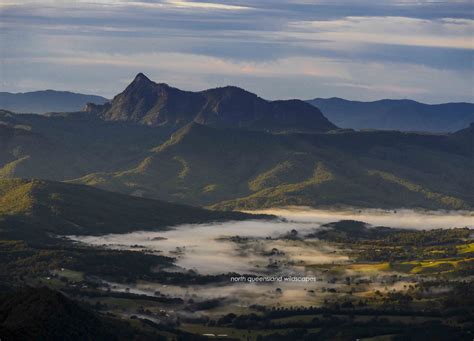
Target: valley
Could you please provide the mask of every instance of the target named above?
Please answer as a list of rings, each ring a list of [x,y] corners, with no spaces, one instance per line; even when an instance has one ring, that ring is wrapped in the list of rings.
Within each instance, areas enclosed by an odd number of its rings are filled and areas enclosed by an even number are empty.
[[[322,0],[0,0],[0,341],[474,341],[474,1]]]
[[[472,325],[471,315],[472,283],[464,281],[471,277],[474,264],[473,244],[474,220],[472,212],[398,211],[348,209],[326,211],[295,207],[259,212],[277,214],[278,218],[210,223],[179,225],[166,230],[140,231],[122,234],[82,235],[55,238],[54,244],[30,246],[19,241],[2,241],[3,256],[3,274],[8,273],[8,282],[20,280],[35,286],[45,286],[62,292],[98,312],[128,321],[138,330],[185,339],[189,335],[219,334],[224,339],[268,339],[296,337],[310,339],[316,337],[365,338],[389,334],[410,337],[425,331],[423,326],[430,325],[433,333],[453,333],[461,339],[468,338]],[[31,257],[48,260],[43,267]],[[21,261],[22,269],[15,267]]]

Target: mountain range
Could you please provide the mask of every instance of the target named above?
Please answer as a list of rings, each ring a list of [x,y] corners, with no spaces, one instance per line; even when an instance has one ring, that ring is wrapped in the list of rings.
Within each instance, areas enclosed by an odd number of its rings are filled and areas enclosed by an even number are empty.
[[[453,132],[464,128],[474,121],[474,103],[448,103],[431,105],[418,102],[411,100],[391,100],[387,99],[370,102],[351,101],[339,98],[327,98],[329,99],[316,98],[307,102],[322,110],[322,111],[327,118],[337,125],[344,128],[363,129],[376,129],[410,131]]]
[[[230,87],[192,93],[151,81],[140,73],[123,92],[104,105],[88,105],[84,111],[46,115],[20,115],[5,111],[0,112],[0,178],[34,178],[86,185],[134,196],[220,209],[251,209],[290,205],[303,205],[315,207],[346,206],[389,208],[402,207],[469,209],[474,208],[474,125],[468,125],[455,133],[414,133],[394,131],[357,131],[336,128],[319,110],[304,102],[296,100],[268,102],[240,88]]]
[[[100,96],[82,94],[64,91],[47,90],[43,91],[39,91],[19,93],[0,92],[0,109],[22,113],[34,113],[41,114],[49,112],[80,111],[88,103],[92,103],[101,104],[105,103],[109,100]]]
[[[338,126],[344,128],[436,132],[454,132],[464,128],[474,121],[474,103],[425,104],[411,100],[397,100],[385,99],[371,102],[353,101],[335,97],[331,98],[317,98],[305,101],[318,109],[312,108],[298,100],[276,101],[267,101],[238,87],[230,86],[197,92],[184,91],[162,83],[156,83],[140,73],[128,87],[111,101],[101,96],[87,95],[65,91],[50,90],[20,93],[0,92],[0,110],[22,113],[34,113],[41,114],[75,112],[84,110],[101,116],[104,120],[115,121],[126,121],[146,124],[152,126],[171,126],[180,127],[192,121],[216,127],[232,127],[274,131],[301,131],[304,126],[306,132],[331,130]]]

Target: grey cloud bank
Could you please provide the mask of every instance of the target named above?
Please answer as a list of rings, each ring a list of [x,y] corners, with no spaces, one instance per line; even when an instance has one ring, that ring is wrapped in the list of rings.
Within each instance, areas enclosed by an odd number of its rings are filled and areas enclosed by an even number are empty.
[[[92,93],[109,97],[120,91],[137,72],[146,72],[151,78],[186,89],[194,90],[231,84],[243,87],[270,99],[281,98],[345,97],[351,99],[370,100],[382,98],[411,98],[431,103],[450,101],[472,101],[474,85],[472,68],[474,40],[473,4],[468,1],[443,2],[421,1],[414,2],[404,1],[223,1],[219,2],[175,1],[22,1],[0,1],[0,90],[18,92],[50,88]]]

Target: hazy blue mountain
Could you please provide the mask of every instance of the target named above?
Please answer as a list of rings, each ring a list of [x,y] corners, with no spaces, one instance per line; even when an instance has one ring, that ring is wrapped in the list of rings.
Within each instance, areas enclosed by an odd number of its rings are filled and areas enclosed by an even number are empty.
[[[12,111],[20,113],[36,113],[40,114],[48,112],[55,112],[78,111],[84,108],[87,103],[103,104],[109,100],[99,96],[75,93],[64,91],[47,90],[41,91],[18,93],[0,92],[0,109]]]
[[[327,99],[317,98],[307,102],[319,108],[328,119],[337,125],[344,128],[363,129],[376,129],[410,131],[453,132],[464,128],[474,121],[474,103],[450,103],[431,105],[409,100],[391,100],[387,99],[371,102],[351,101],[339,98],[331,98]]]

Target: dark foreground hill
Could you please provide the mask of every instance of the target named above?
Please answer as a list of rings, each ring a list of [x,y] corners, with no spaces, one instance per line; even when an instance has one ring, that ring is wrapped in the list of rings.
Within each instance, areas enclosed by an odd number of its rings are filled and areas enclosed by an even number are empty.
[[[146,331],[132,326],[125,320],[121,320],[115,317],[106,316],[96,313],[89,308],[81,305],[57,291],[44,287],[38,288],[24,288],[14,291],[0,293],[0,339],[11,341],[42,340],[62,341],[69,340],[165,340],[166,338],[152,331]]]
[[[79,111],[88,103],[103,104],[107,102],[107,99],[99,96],[82,94],[63,91],[46,90],[44,91],[40,91],[20,93],[16,93],[0,92],[0,109],[23,113],[34,113],[41,114],[49,112]]]
[[[45,232],[63,235],[68,234],[90,234],[123,233],[135,230],[147,230],[185,223],[200,223],[220,220],[245,219],[253,216],[235,212],[208,211],[204,209],[118,194],[86,186],[47,181],[33,180],[11,179],[13,180],[0,180],[0,222],[3,218],[2,228],[12,233]],[[21,228],[23,231],[14,231]]]
[[[453,132],[464,128],[474,121],[474,104],[470,103],[450,103],[430,105],[410,100],[382,100],[370,102],[351,101],[339,98],[332,98],[326,99],[317,98],[307,102],[322,110],[327,118],[339,126],[344,128],[363,129],[376,129],[410,131]]]
[[[303,101],[297,100],[275,101],[267,101],[254,94],[239,88],[230,86],[197,92],[184,91],[161,83],[155,83],[142,74],[138,74],[130,85],[110,102],[102,106],[90,105],[86,110],[94,113],[105,120],[118,121],[125,121],[155,126],[162,126],[181,127],[186,124],[194,121],[198,123],[215,127],[242,128],[254,130],[277,131],[306,131],[317,132],[331,130],[337,128],[324,117],[318,109]]]
[[[59,293],[46,288],[27,288],[16,292],[0,295],[0,337],[5,340],[96,340],[117,339],[113,332],[112,326],[105,324],[93,313],[79,306]]]

